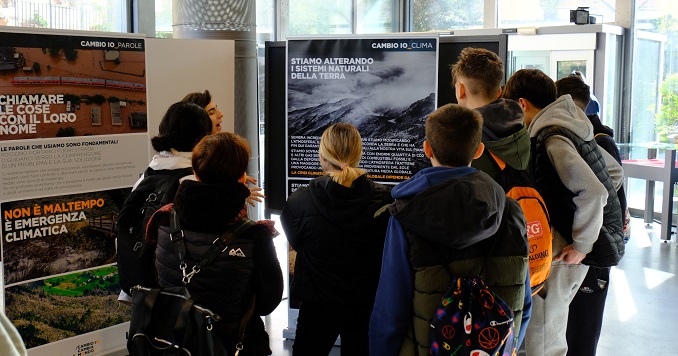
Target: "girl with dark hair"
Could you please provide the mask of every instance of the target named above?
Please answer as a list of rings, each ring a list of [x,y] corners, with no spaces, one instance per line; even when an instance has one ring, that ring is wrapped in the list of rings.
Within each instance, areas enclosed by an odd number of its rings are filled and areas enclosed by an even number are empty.
[[[208,114],[213,124],[212,133],[216,133],[221,132],[222,129],[221,124],[224,114],[218,109],[217,105],[213,100],[208,89],[203,92],[195,92],[187,94],[182,100],[182,102],[188,102],[193,103],[203,108]]]
[[[325,130],[321,138],[319,150],[320,165],[325,175],[311,180],[308,186],[297,190],[288,198],[280,219],[290,245],[297,253],[291,288],[291,301],[301,301],[297,323],[293,354],[297,356],[317,356],[328,355],[337,337],[341,335],[341,355],[359,356],[368,354],[368,327],[379,277],[385,233],[389,214],[382,207],[392,202],[389,188],[368,179],[365,170],[358,167],[362,154],[361,136],[355,127],[346,123],[339,123],[331,126]]]
[[[149,167],[155,170],[170,169],[178,169],[191,167],[190,159],[192,150],[201,139],[211,133],[212,127],[208,114],[199,106],[191,103],[178,102],[170,106],[163,118],[159,126],[159,134],[151,139],[151,143],[154,150],[158,152],[152,159]]]
[[[199,262],[210,245],[247,214],[242,209],[249,192],[244,183],[250,154],[249,145],[245,139],[233,133],[218,133],[203,138],[193,150],[192,163],[197,181],[187,180],[180,185],[173,203],[158,210],[149,223],[149,237],[151,231],[157,232],[156,265],[160,287],[182,286],[182,271],[170,237],[168,213],[173,207],[178,215],[186,249],[185,260],[189,271]],[[254,295],[254,312],[245,329],[243,347],[239,356],[257,356],[270,355],[269,339],[260,316],[268,315],[277,307],[281,300],[283,288],[283,279],[272,238],[277,234],[271,221],[259,221],[234,240],[211,262],[194,275],[186,286],[197,303],[217,313],[222,319],[214,324],[215,333],[231,355],[235,354],[235,347],[239,339],[237,334],[240,323],[252,304]]]
[[[166,171],[175,171],[184,177],[179,177],[179,182],[186,180],[195,180],[191,167],[191,157],[193,148],[203,138],[211,133],[212,125],[208,115],[200,106],[190,103],[179,102],[170,106],[163,117],[159,127],[159,134],[151,139],[151,143],[157,154],[153,156],[146,172],[144,172],[134,185],[132,190],[136,189],[148,173],[159,174],[173,174]],[[118,300],[125,302],[131,302],[131,296],[121,289]],[[174,192],[166,192],[171,202]],[[126,263],[122,258],[117,263],[122,264]],[[123,264],[121,268],[134,268]]]
[[[193,92],[186,95],[181,101],[184,102],[193,103],[203,108],[208,114],[213,125],[212,134],[220,133],[222,129],[221,125],[224,114],[218,109],[217,105],[214,101],[208,89],[203,92]],[[258,182],[254,177],[246,176],[246,184],[249,188],[251,195],[247,198],[246,202],[252,206],[254,206],[254,202],[261,202],[265,196],[259,192],[263,189],[255,185]],[[255,186],[249,187],[249,184],[253,184]]]

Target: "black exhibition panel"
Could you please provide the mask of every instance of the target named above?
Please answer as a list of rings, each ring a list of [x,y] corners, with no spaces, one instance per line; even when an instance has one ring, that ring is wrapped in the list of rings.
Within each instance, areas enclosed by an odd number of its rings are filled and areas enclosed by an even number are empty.
[[[270,217],[271,214],[280,214],[287,198],[286,163],[287,148],[286,141],[286,41],[270,41],[265,43],[265,93],[264,104],[265,116],[264,120],[265,138],[264,161],[264,179],[263,186],[266,195],[265,202],[265,216]],[[462,49],[466,47],[477,47],[484,48],[497,53],[507,67],[507,49],[508,37],[504,33],[495,35],[441,35],[439,41],[438,78],[437,107],[450,103],[456,103],[450,70],[450,66],[455,63]]]
[[[437,107],[450,103],[457,103],[451,76],[451,66],[456,63],[459,55],[464,48],[469,47],[483,48],[491,51],[497,53],[504,63],[504,67],[507,68],[507,52],[508,36],[504,34],[499,35],[486,35],[478,36],[466,35],[462,36],[446,35],[441,35],[439,41],[438,87],[437,98]]]
[[[265,93],[264,104],[265,108],[264,135],[265,139],[264,160],[264,180],[263,187],[265,191],[265,216],[270,217],[271,214],[280,214],[287,198],[286,175],[286,118],[286,41],[265,42]]]

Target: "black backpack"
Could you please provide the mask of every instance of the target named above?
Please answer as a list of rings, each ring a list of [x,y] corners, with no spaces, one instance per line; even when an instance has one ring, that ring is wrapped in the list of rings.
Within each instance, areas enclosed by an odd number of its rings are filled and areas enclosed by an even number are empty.
[[[172,202],[179,185],[179,178],[194,174],[191,167],[173,170],[155,170],[148,168],[144,173],[144,178],[130,194],[124,203],[117,221],[117,252],[118,272],[122,290],[131,295],[131,288],[138,285],[150,288],[159,287],[154,264],[155,245],[146,244],[146,227],[150,218],[159,208]]]
[[[176,268],[182,270],[184,287],[148,288],[140,286],[132,286],[132,313],[128,335],[127,348],[130,356],[188,356],[192,355],[209,356],[228,356],[227,350],[235,346],[235,356],[245,347],[244,343],[245,331],[250,320],[254,314],[256,294],[253,294],[248,308],[237,329],[237,344],[225,346],[213,332],[213,323],[220,321],[220,316],[200,304],[191,295],[187,288],[193,277],[225,251],[242,234],[256,224],[248,219],[242,219],[231,227],[221,236],[213,241],[205,253],[200,256],[199,262],[186,269],[181,268],[187,263],[184,259],[186,255],[185,237],[176,209],[170,211],[170,240],[179,262]]]

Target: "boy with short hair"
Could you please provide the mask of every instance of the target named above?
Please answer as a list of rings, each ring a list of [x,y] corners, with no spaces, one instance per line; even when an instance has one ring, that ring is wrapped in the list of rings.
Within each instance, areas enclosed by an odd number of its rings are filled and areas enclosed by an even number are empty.
[[[391,192],[396,201],[389,209],[391,214],[385,243],[381,275],[370,325],[370,353],[374,355],[391,356],[402,354],[429,355],[428,324],[443,293],[449,287],[450,279],[443,265],[447,264],[457,277],[472,277],[479,273],[488,250],[493,250],[483,276],[490,287],[501,287],[495,290],[515,313],[516,331],[521,319],[527,271],[527,247],[524,217],[517,201],[507,198],[501,187],[488,175],[469,166],[471,161],[482,154],[483,146],[481,140],[482,118],[478,112],[453,104],[448,104],[431,113],[426,120],[426,139],[423,148],[432,165],[395,187]]]
[[[622,173],[621,168],[608,153],[599,148],[593,139],[593,129],[584,112],[577,108],[568,94],[557,99],[555,82],[541,71],[536,69],[522,69],[513,74],[504,87],[504,97],[518,101],[525,115],[525,123],[532,142],[531,158],[532,168],[538,189],[547,204],[552,224],[554,258],[549,276],[542,291],[533,297],[532,314],[525,341],[527,356],[563,356],[567,353],[566,330],[569,306],[588,270],[588,264],[601,267],[615,265],[623,255],[624,248],[621,227],[621,212],[616,192],[621,184]]]
[[[510,99],[500,98],[501,90],[501,84],[504,78],[504,64],[497,54],[487,49],[467,47],[460,52],[457,62],[452,66],[451,71],[456,98],[459,105],[478,111],[483,118],[483,124],[481,140],[485,147],[483,153],[476,159],[472,160],[471,166],[486,173],[496,180],[501,170],[492,155],[496,156],[514,169],[520,171],[527,171],[530,153],[530,141],[524,124],[523,113],[518,103]],[[516,330],[519,334],[518,344],[522,343],[531,312],[532,293],[529,285],[524,298],[523,316],[520,330]],[[527,284],[531,280],[528,275]]]
[[[568,350],[568,355],[577,356],[595,356],[598,342],[601,333],[605,302],[609,287],[610,267],[604,268],[590,268],[579,289],[569,307],[567,332]],[[590,89],[581,76],[573,74],[555,81],[558,96],[569,94],[577,107],[585,111],[591,99]],[[621,165],[621,160],[619,150],[613,137],[614,133],[610,127],[602,124],[596,113],[586,115],[592,125],[595,139],[598,145],[609,153]],[[626,217],[627,207],[626,198],[623,185],[617,190],[617,195],[620,202],[622,215]],[[625,222],[623,232],[626,232],[627,225]]]
[[[490,155],[490,151],[516,170],[526,170],[528,166],[530,150],[530,142],[524,124],[523,113],[520,107],[515,101],[499,97],[501,93],[501,84],[504,78],[504,68],[503,63],[497,54],[486,49],[466,47],[462,50],[457,61],[451,69],[456,98],[460,105],[479,111],[483,118],[483,126],[482,141],[485,146],[485,150],[481,156],[473,161],[471,166],[487,173],[495,179],[500,170]]]

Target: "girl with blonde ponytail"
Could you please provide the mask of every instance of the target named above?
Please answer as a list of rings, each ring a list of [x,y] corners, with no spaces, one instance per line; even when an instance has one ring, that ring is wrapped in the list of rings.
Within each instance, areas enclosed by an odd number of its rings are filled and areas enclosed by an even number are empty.
[[[364,169],[358,168],[358,165],[362,156],[362,142],[361,137],[358,131],[353,125],[345,123],[339,123],[331,126],[325,130],[321,138],[319,150],[320,162],[324,172],[332,178],[332,180],[346,187],[350,187],[354,180],[367,173]]]
[[[391,203],[390,187],[375,183],[368,178],[365,170],[358,167],[362,154],[362,139],[357,129],[348,123],[338,123],[327,128],[321,137],[319,149],[319,159],[324,175],[310,181],[308,186],[297,190],[288,198],[280,219],[290,245],[297,253],[291,288],[290,303],[294,304],[300,302],[293,352],[294,356],[320,356],[329,354],[337,337],[341,336],[341,356],[367,356],[369,351],[368,338],[368,327],[379,277],[388,214],[376,214],[384,206]]]

